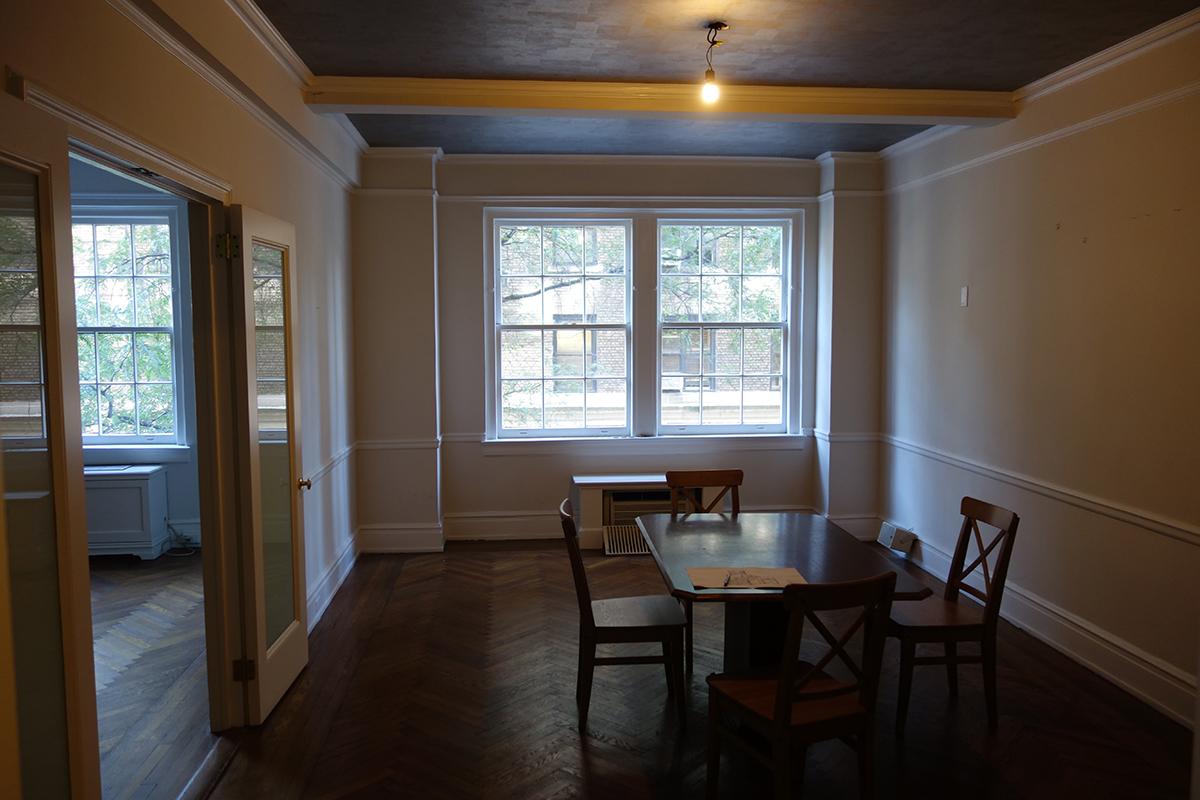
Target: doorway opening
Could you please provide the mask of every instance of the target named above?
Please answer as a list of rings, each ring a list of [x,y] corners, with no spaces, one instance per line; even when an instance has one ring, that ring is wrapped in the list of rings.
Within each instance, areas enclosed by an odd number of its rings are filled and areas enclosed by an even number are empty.
[[[71,227],[95,676],[103,798],[178,796],[217,742],[210,721],[206,648],[201,525],[187,200],[73,154],[71,158]]]

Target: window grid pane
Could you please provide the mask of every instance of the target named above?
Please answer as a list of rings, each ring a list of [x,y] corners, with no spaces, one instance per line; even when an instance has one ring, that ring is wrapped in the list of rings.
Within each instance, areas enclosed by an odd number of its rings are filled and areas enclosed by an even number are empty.
[[[73,223],[72,229],[78,335],[77,340],[83,432],[85,437],[134,437],[173,438],[177,430],[174,335],[173,278],[170,226],[166,221],[111,222]]]
[[[574,430],[628,429],[629,302],[628,228],[625,222],[564,221],[496,223],[497,351],[498,422],[500,433],[544,431],[551,435]]]
[[[785,385],[783,348],[787,329],[784,241],[787,223],[762,222],[742,223],[700,221],[695,223],[672,222],[659,224],[659,420],[661,425],[682,430],[696,426],[701,428],[776,427],[784,425]]]

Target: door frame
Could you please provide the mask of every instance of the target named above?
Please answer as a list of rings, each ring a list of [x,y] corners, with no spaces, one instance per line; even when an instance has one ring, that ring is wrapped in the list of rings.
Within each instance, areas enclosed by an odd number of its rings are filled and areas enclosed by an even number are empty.
[[[217,252],[217,240],[228,229],[225,200],[161,174],[112,152],[113,147],[96,145],[73,129],[69,138],[70,152],[140,182],[150,184],[188,202],[188,228],[186,235],[189,249],[196,414],[195,437],[200,503],[201,552],[205,613],[205,636],[210,725],[214,733],[243,726],[246,720],[243,686],[234,680],[233,665],[246,651],[241,615],[239,532],[239,488],[237,386],[231,367],[234,350],[231,310],[233,288],[228,261]],[[137,142],[137,150],[150,150],[148,145]]]
[[[151,184],[187,201],[196,407],[195,441],[201,504],[202,560],[210,728],[216,733],[247,724],[245,686],[234,679],[234,663],[248,652],[242,620],[243,605],[239,533],[241,473],[238,466],[241,451],[238,388],[233,369],[236,340],[231,313],[234,289],[230,261],[218,253],[217,239],[228,230],[228,206],[233,188],[224,181],[82,110],[6,69],[1,96],[45,123],[45,138],[66,157],[55,167],[55,186],[39,186],[44,219],[56,204],[68,225],[54,234],[59,243],[43,242],[47,253],[55,253],[56,272],[71,277],[69,154],[75,154],[144,183]],[[69,708],[83,706],[86,712],[68,716],[72,793],[76,797],[100,797],[99,745],[96,715],[90,584],[86,535],[60,538],[60,601],[63,611],[64,664]],[[72,499],[78,516],[73,531],[86,531],[80,421],[77,403],[66,406],[74,409],[75,448],[71,448],[69,473],[78,475]],[[74,331],[73,288],[68,278],[71,298],[69,320]],[[59,366],[77,371],[76,362]]]
[[[58,387],[58,397],[47,391],[44,412],[50,436],[47,444],[52,480],[63,662],[69,780],[74,797],[100,796],[99,752],[91,618],[90,579],[86,539],[77,532],[86,530],[80,411],[78,401],[71,402],[65,386],[78,387],[78,363],[63,346],[75,337],[75,324],[67,137],[63,122],[6,96],[0,102],[15,140],[23,143],[21,155],[9,153],[3,160],[37,175],[37,205],[45,363],[44,385]]]

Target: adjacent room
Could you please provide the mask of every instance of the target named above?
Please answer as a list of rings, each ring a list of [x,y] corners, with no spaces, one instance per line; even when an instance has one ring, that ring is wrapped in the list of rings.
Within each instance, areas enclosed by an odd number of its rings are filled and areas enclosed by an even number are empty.
[[[173,780],[181,790],[211,745],[206,679],[193,364],[186,201],[77,157],[71,161],[72,243],[93,631],[103,793],[106,798],[134,797],[152,787],[165,793]]]
[[[254,0],[57,0],[3,4],[0,26],[0,523],[0,796],[35,798],[289,798],[1200,797],[1200,413],[1200,8],[1194,0],[956,4],[748,0],[739,3]]]

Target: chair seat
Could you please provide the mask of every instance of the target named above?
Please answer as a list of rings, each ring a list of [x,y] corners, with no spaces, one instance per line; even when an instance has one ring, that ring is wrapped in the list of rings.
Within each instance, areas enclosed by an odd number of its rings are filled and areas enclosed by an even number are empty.
[[[778,682],[775,678],[746,678],[721,675],[710,675],[707,680],[712,690],[724,696],[763,720],[773,722],[775,715],[775,706]],[[793,702],[790,722],[792,726],[808,726],[834,720],[862,717],[868,713],[859,701],[858,691],[826,698]],[[819,675],[804,685],[804,693],[816,693],[838,689],[847,685],[831,677]]]
[[[683,627],[686,623],[686,617],[677,600],[668,595],[652,595],[593,600],[591,604],[596,627],[609,629],[620,628]]]
[[[891,627],[910,628],[954,628],[983,626],[984,609],[973,603],[948,601],[941,598],[928,598],[918,602],[897,602],[892,605],[890,619]]]

